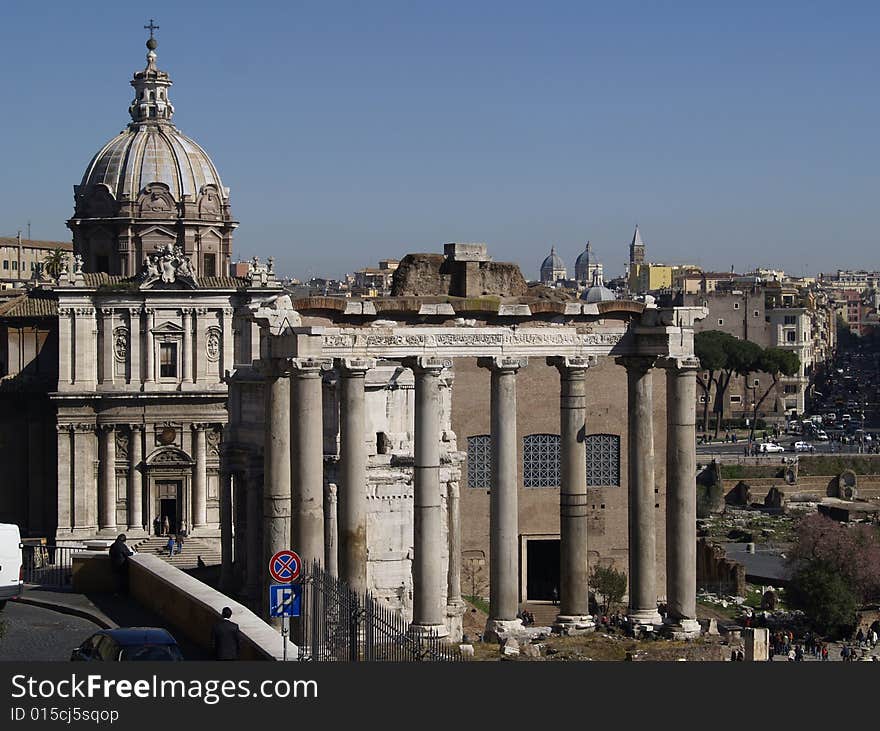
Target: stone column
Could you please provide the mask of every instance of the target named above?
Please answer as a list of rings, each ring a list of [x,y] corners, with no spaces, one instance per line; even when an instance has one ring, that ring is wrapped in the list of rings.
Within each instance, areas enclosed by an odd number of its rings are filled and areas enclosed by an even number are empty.
[[[142,382],[142,362],[140,357],[142,340],[141,324],[141,310],[138,308],[129,308],[129,351],[127,355],[128,361],[129,384],[135,385],[139,389]]]
[[[192,349],[192,308],[184,308],[181,310],[182,316],[183,338],[182,349],[182,364],[181,383],[195,382],[195,373]]]
[[[519,604],[518,537],[518,456],[516,390],[516,372],[527,364],[525,359],[505,357],[479,358],[478,365],[491,370],[491,419],[492,487],[490,491],[490,611],[486,627],[486,635],[491,639],[520,628],[523,624],[517,617]]]
[[[548,364],[556,367],[560,375],[560,460],[561,474],[560,497],[560,567],[559,610],[554,629],[564,634],[591,631],[595,626],[589,611],[588,578],[588,528],[585,430],[586,406],[586,370],[594,362],[585,357],[553,357],[546,360]]]
[[[99,521],[99,530],[111,534],[116,532],[116,437],[114,425],[101,425],[100,430],[100,437],[101,441],[100,450]]]
[[[195,460],[192,499],[192,516],[191,523],[193,531],[204,528],[207,522],[207,463],[206,424],[192,423],[194,446],[194,454]]]
[[[232,590],[233,580],[233,474],[224,461],[220,477],[220,501],[221,561],[220,590],[226,592]]]
[[[375,366],[375,361],[369,359],[345,358],[339,362],[340,384],[340,462],[339,466],[340,486],[338,513],[339,553],[340,578],[349,583],[352,589],[362,594],[367,588],[366,483],[366,466],[367,462],[365,424],[365,377],[367,370]]]
[[[448,544],[447,591],[447,619],[455,625],[460,625],[465,606],[461,593],[461,567],[462,563],[460,501],[460,484],[456,481],[449,481],[447,487],[447,522]],[[456,638],[451,638],[460,640],[460,635]]]
[[[441,419],[440,377],[443,370],[452,366],[451,358],[417,357],[404,362],[415,373],[414,480],[414,545],[413,568],[413,618],[410,630],[415,633],[445,636],[449,633],[444,621],[445,609],[442,599],[443,587],[442,560],[442,509],[440,489],[440,453]]]
[[[144,380],[145,384],[155,382],[155,353],[153,332],[154,324],[154,309],[147,307],[146,312],[145,352],[145,369]]]
[[[235,343],[233,325],[233,319],[234,309],[228,307],[223,309],[222,352],[222,361],[220,369],[220,379],[225,378],[226,372],[234,370],[234,363]]]
[[[291,363],[292,369],[290,425],[291,441],[291,477],[293,496],[293,523],[289,541],[307,567],[315,560],[324,563],[323,464],[322,372],[331,368],[332,361],[321,359],[293,359]]]
[[[268,619],[268,587],[272,582],[268,574],[268,565],[271,557],[276,551],[290,549],[291,517],[290,379],[289,361],[282,359],[260,360],[261,369],[264,375],[266,400],[265,412],[264,465],[263,496],[263,552],[262,561],[248,563],[248,584],[257,583],[262,576],[263,595],[260,599],[264,617]],[[254,518],[249,500],[248,519]],[[280,619],[269,620],[280,627]]]
[[[667,621],[676,637],[699,636],[700,627],[696,617],[696,439],[695,432],[696,376],[699,366],[699,359],[670,359],[661,362],[666,368],[667,383],[666,490],[666,551]]]
[[[58,307],[58,314],[59,319],[58,332],[59,383],[59,388],[72,384],[72,368],[71,345],[73,337],[71,317],[72,313],[72,308],[64,307]]]
[[[71,426],[66,424],[57,424],[57,455],[58,459],[57,474],[57,527],[56,536],[60,538],[68,538],[72,525],[72,492],[71,469],[72,465],[71,454]]]
[[[656,524],[653,427],[653,389],[652,368],[655,362],[653,357],[618,357],[617,362],[626,367],[628,387],[628,443],[629,559],[629,617],[632,624],[639,626],[654,626],[662,623],[657,607],[656,576]]]
[[[127,499],[128,529],[132,531],[138,531],[143,529],[143,498],[141,464],[143,457],[142,447],[143,433],[142,426],[134,423],[131,427],[131,435],[129,447],[130,457],[130,472]]]
[[[263,590],[263,584],[269,558],[274,551],[264,547],[265,537],[262,541],[260,536],[265,536],[264,521],[262,511],[264,487],[261,480],[262,476],[249,475],[246,487],[246,524],[248,536],[245,547],[245,591],[250,606],[257,612],[266,600],[262,597],[269,590]],[[288,490],[288,498],[285,502],[287,513],[283,518],[289,534],[289,517],[290,503]]]
[[[325,486],[324,499],[324,524],[325,528],[324,535],[325,554],[324,563],[326,571],[333,576],[339,576],[338,525],[338,499],[337,484],[329,483]]]
[[[114,380],[114,347],[113,324],[113,308],[101,308],[102,322],[102,363],[101,384],[112,384]]]
[[[98,486],[96,478],[97,446],[97,438],[95,434],[96,424],[89,422],[74,424],[73,462],[74,466],[74,492],[73,527],[83,534],[90,533],[97,530],[98,522]]]

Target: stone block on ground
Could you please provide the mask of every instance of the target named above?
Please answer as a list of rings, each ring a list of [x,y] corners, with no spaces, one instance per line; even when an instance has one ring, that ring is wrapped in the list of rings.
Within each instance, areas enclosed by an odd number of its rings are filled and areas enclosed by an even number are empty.
[[[520,648],[519,643],[514,637],[508,637],[501,643],[500,648],[501,654],[504,656],[518,656],[520,653]]]

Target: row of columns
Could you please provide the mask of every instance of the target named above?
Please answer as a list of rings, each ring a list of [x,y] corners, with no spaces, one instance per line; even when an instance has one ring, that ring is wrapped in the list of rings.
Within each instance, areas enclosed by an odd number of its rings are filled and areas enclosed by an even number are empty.
[[[627,370],[629,523],[629,578],[630,618],[637,624],[654,625],[660,622],[656,599],[656,535],[652,369],[656,364],[667,368],[667,601],[669,621],[688,631],[695,630],[695,466],[694,401],[697,361],[669,360],[659,362],[653,357],[625,357],[617,360]],[[264,560],[279,550],[294,546],[305,562],[325,560],[321,372],[332,367],[331,359],[274,359],[263,363],[267,386],[264,492]],[[403,361],[415,373],[413,632],[446,634],[441,553],[443,516],[440,485],[441,373],[452,365],[452,359],[421,357]],[[556,356],[547,361],[559,370],[561,457],[560,523],[561,574],[558,628],[565,632],[592,627],[588,601],[588,531],[585,424],[587,395],[585,374],[595,359]],[[490,495],[490,614],[486,633],[507,631],[518,624],[518,496],[516,414],[516,373],[526,365],[526,358],[496,357],[479,359],[479,365],[491,370],[492,489]],[[368,359],[343,359],[340,363],[340,482],[338,496],[339,576],[358,591],[366,590],[366,475],[364,375],[374,363]],[[446,604],[459,602],[460,557],[450,555],[446,583],[451,589]],[[449,493],[449,533],[458,533],[457,496]]]
[[[98,460],[97,511],[97,526],[100,532],[110,535],[118,530],[116,507],[117,488],[116,483],[117,457],[116,433],[120,424],[84,424],[58,425],[59,501],[59,527],[88,527],[95,524],[89,503],[89,484],[94,485],[94,459]],[[129,434],[128,474],[126,499],[127,509],[127,529],[131,531],[149,530],[143,516],[143,424],[126,424]],[[207,525],[207,424],[192,424],[194,458],[191,523],[194,530]],[[92,446],[95,430],[98,434],[98,451],[96,456]],[[71,432],[74,440],[71,446]]]
[[[315,560],[325,563],[326,529],[324,506],[323,465],[322,372],[333,367],[332,359],[291,359],[262,360],[261,365],[266,384],[266,418],[263,493],[263,561],[279,550],[293,547],[307,564]],[[446,634],[446,607],[450,601],[461,603],[458,577],[460,572],[458,558],[451,560],[446,577],[443,573],[441,555],[443,521],[440,482],[441,373],[452,365],[451,359],[419,358],[404,361],[415,373],[413,620],[413,632]],[[340,379],[340,457],[338,490],[335,494],[339,576],[358,592],[367,591],[366,483],[367,479],[365,376],[376,360],[365,358],[344,358],[337,362]],[[447,582],[457,588],[442,601]],[[450,524],[450,531],[459,532],[457,514]],[[251,578],[260,567],[248,565],[248,573]],[[263,592],[266,610],[269,590]],[[457,511],[457,498],[449,509]]]
[[[628,357],[617,359],[627,370],[628,433],[629,575],[630,620],[637,625],[658,625],[661,619],[657,609],[656,576],[656,535],[652,367],[661,364],[667,371],[667,532],[667,621],[683,633],[697,632],[695,599],[696,573],[695,417],[694,412],[697,360],[668,359],[659,363],[652,357]],[[586,463],[586,371],[593,361],[585,358],[557,357],[547,359],[560,373],[560,600],[556,628],[564,633],[592,628],[588,599],[588,525]],[[481,358],[478,364],[491,370],[492,488],[490,492],[490,613],[485,634],[492,637],[517,627],[519,574],[518,567],[518,498],[516,414],[516,372],[527,364],[525,359],[505,357]]]

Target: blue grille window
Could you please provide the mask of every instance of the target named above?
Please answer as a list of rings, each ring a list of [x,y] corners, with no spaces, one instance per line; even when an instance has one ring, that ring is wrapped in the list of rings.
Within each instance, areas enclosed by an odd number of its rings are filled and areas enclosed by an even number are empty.
[[[523,437],[523,487],[558,487],[560,483],[560,435],[548,434],[534,434]]]
[[[468,436],[467,449],[467,476],[469,488],[491,489],[491,437],[487,435]]]
[[[620,436],[611,434],[594,434],[586,436],[586,458],[587,486],[620,486]]]

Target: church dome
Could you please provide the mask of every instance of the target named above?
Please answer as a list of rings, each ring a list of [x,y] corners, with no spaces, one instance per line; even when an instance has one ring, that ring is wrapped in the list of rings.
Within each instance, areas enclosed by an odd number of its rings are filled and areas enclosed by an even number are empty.
[[[207,193],[224,203],[228,203],[228,190],[223,187],[219,173],[205,150],[176,127],[172,121],[174,110],[168,94],[172,82],[168,73],[156,68],[156,41],[152,36],[148,43],[147,67],[135,73],[130,83],[135,91],[135,96],[128,110],[132,120],[122,132],[107,142],[91,160],[75,193],[78,212],[87,217],[106,214],[113,203],[136,200],[148,191],[154,197],[160,193],[169,203],[180,204],[186,195],[193,202]]]
[[[575,264],[575,278],[580,282],[588,282],[592,280],[594,271],[598,268],[601,273],[602,267],[592,250],[590,241],[588,241],[584,250],[577,258]]]
[[[210,184],[222,195],[226,195],[217,169],[204,149],[172,125],[132,124],[124,131],[105,144],[88,165],[78,191],[84,195],[93,190],[95,185],[103,185],[117,202],[122,198],[135,199],[150,183],[166,184],[171,195],[177,202],[186,194],[194,199]]]
[[[551,249],[551,253],[544,260],[541,266],[541,270],[550,270],[557,271],[566,269],[564,263],[560,257],[555,252],[555,247]]]

